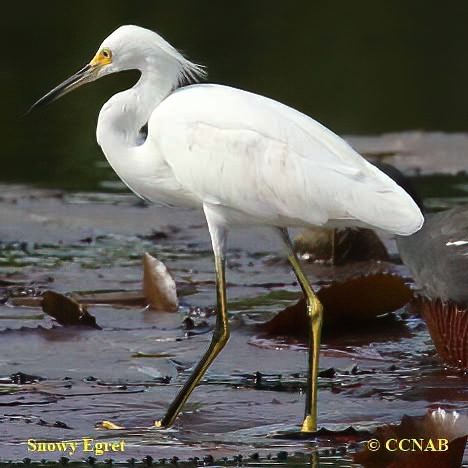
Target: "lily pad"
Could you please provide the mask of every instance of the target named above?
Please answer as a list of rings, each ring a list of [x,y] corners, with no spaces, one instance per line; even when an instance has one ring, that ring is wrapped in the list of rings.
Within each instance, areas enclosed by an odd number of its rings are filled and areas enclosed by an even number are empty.
[[[102,328],[97,325],[95,317],[88,312],[85,306],[70,298],[53,291],[46,291],[43,296],[42,303],[42,307],[43,311],[57,320],[57,322],[64,326],[79,326],[90,327],[99,329]]]

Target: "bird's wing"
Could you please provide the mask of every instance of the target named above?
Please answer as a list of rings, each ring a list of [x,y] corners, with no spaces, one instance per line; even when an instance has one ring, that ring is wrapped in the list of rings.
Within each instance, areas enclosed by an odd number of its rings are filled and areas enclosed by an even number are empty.
[[[212,85],[197,85],[175,92],[158,106],[150,121],[150,137],[159,148],[178,182],[202,201],[222,208],[229,221],[236,222],[236,213],[244,223],[249,216],[258,222],[280,225],[323,225],[330,221],[341,221],[347,225],[360,224],[395,229],[395,223],[388,218],[401,216],[401,205],[411,212],[412,200],[394,182],[360,157],[347,143],[317,122],[294,110],[267,98],[227,87]]]

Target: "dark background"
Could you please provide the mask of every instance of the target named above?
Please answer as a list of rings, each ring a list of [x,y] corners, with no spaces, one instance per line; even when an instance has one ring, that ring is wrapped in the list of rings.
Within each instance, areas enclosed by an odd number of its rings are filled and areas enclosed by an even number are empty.
[[[468,1],[358,0],[354,1],[270,0],[242,0],[234,2],[221,2],[213,0],[156,0],[150,1],[106,0],[9,2],[2,6],[0,17],[1,64],[0,69],[2,147],[0,181],[33,183],[45,186],[82,189],[102,188],[102,180],[115,180],[95,141],[95,126],[99,109],[111,94],[134,83],[138,76],[135,72],[109,77],[80,90],[46,108],[24,117],[24,113],[38,98],[89,61],[104,38],[121,24],[133,23],[155,30],[194,61],[204,64],[209,70],[209,81],[227,84],[269,96],[307,113],[341,135],[379,133],[409,130],[463,132],[468,129]]]

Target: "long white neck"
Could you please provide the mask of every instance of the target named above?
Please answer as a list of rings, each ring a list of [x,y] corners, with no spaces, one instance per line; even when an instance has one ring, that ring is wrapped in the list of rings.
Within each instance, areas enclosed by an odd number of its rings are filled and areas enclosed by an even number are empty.
[[[203,76],[203,68],[187,60],[161,38],[154,33],[137,29],[144,36],[141,44],[134,45],[124,42],[126,48],[115,54],[124,65],[119,67],[117,58],[114,70],[110,68],[110,73],[127,69],[138,69],[141,73],[141,77],[134,87],[115,95],[106,102],[99,115],[97,127],[97,140],[111,166],[127,186],[140,196],[149,200],[177,204],[182,198],[185,204],[187,196],[181,188],[179,195],[174,188],[176,182],[171,180],[172,175],[157,146],[151,142],[151,135],[158,130],[148,125],[148,139],[145,140],[141,130],[149,121],[154,109],[181,83],[188,80],[194,80],[199,76]],[[109,46],[112,50],[112,40]],[[136,27],[130,27],[134,31]]]
[[[174,77],[169,75],[161,76],[155,69],[144,69],[138,82],[134,87],[113,96],[102,108],[99,115],[97,127],[97,141],[112,165],[116,158],[125,158],[128,151],[141,144],[141,128],[146,125],[152,112],[163,99],[169,95],[175,84]]]
[[[177,75],[166,74],[161,76],[156,69],[147,68],[142,70],[141,78],[134,87],[113,96],[103,107],[99,115],[97,127],[97,140],[109,163],[117,174],[128,187],[142,198],[151,199],[148,192],[147,181],[149,174],[158,172],[161,160],[154,150],[150,151],[145,146],[144,136],[141,131],[148,122],[150,115],[160,102],[170,94],[177,82]]]

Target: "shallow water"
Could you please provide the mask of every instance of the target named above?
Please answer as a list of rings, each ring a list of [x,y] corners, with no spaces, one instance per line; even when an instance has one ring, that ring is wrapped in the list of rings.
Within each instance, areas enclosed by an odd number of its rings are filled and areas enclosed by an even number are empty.
[[[215,304],[213,264],[208,234],[201,213],[142,205],[129,194],[71,193],[7,185],[1,187],[0,266],[0,292],[3,298],[0,308],[0,406],[0,460],[59,460],[62,455],[72,460],[85,460],[88,456],[119,461],[150,456],[156,459],[177,457],[182,460],[210,455],[219,460],[241,454],[247,458],[254,454],[274,465],[278,453],[299,454],[298,464],[309,464],[313,448],[319,447],[322,466],[350,466],[351,455],[359,446],[359,441],[296,438],[303,410],[307,352],[303,343],[277,344],[256,339],[255,324],[263,322],[300,296],[294,278],[281,254],[277,239],[266,230],[233,231],[229,241],[228,274],[232,338],[191,398],[172,429],[161,432],[150,427],[162,416],[174,393],[211,339],[212,311]],[[321,349],[320,370],[334,369],[319,379],[319,426],[335,431],[351,426],[361,430],[401,421],[402,415],[422,415],[430,408],[439,407],[466,412],[467,376],[441,368],[423,320],[401,312],[392,327],[325,335]],[[147,250],[168,265],[182,294],[179,314],[154,313],[142,307],[90,306],[102,331],[60,327],[38,307],[25,307],[24,296],[34,296],[49,288],[57,292],[109,290],[137,291],[141,289],[142,257]],[[311,282],[325,284],[342,273],[340,269],[321,264],[306,266]],[[55,442],[78,441],[77,451],[31,451],[29,440]],[[198,334],[188,334],[182,321],[188,314],[209,324]],[[95,429],[95,422],[109,419],[127,429],[109,431]],[[125,440],[123,452],[118,445],[103,454],[96,453],[96,442],[119,442]],[[464,180],[447,178],[448,187],[460,197],[466,186]],[[425,199],[434,205],[453,204],[454,199],[436,194]],[[410,276],[404,265],[388,265],[388,269]],[[386,245],[395,254],[394,239],[384,238]],[[262,386],[257,385],[258,373],[262,374]],[[17,373],[36,377],[26,379]]]

